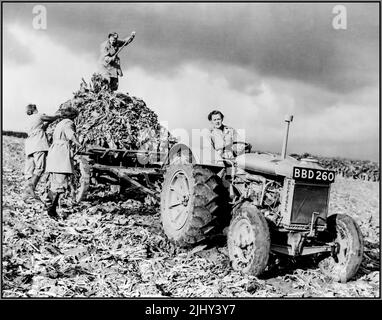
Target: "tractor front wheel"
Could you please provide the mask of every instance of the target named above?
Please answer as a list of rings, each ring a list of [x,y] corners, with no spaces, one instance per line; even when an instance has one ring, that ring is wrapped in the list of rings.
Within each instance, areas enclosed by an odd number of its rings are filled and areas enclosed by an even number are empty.
[[[352,278],[356,273],[362,261],[364,246],[363,237],[359,227],[356,223],[350,216],[342,214],[334,214],[336,215],[329,216],[327,222],[328,229],[327,234],[327,240],[335,243],[335,249],[331,256],[320,261],[319,266],[322,272],[334,280],[340,282],[346,282]]]
[[[270,251],[270,234],[268,225],[265,218],[255,206],[246,203],[235,210],[234,215],[229,227],[228,234],[228,250],[233,269],[256,276],[260,275],[265,269],[268,262]]]

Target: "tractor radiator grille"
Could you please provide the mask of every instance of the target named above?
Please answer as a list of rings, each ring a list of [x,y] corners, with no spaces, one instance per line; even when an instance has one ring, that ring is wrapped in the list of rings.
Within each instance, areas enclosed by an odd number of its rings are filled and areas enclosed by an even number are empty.
[[[315,185],[299,183],[295,184],[292,208],[291,220],[291,224],[310,224],[312,217],[312,213],[315,212],[319,213],[318,217],[321,217],[316,220],[316,225],[325,225],[325,221],[327,216],[328,210],[329,198],[329,187],[326,185]]]

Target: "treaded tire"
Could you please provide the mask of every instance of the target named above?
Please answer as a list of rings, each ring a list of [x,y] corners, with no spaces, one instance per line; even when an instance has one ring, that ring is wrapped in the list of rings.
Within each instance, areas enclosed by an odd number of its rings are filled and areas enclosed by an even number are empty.
[[[78,203],[86,199],[88,191],[90,185],[91,173],[91,166],[87,158],[83,156],[77,156],[75,159],[74,167],[75,172],[74,173],[75,175],[74,180],[76,191],[75,199],[77,203]]]
[[[256,276],[260,275],[265,269],[267,265],[269,257],[271,244],[268,224],[265,218],[256,207],[248,203],[244,203],[234,211],[234,216],[230,224],[228,232],[228,250],[233,269],[246,274],[250,274]]]
[[[164,177],[161,195],[161,219],[164,231],[169,240],[182,247],[186,247],[207,239],[223,230],[224,227],[228,225],[230,216],[230,212],[228,204],[228,192],[222,185],[220,178],[210,170],[197,165],[187,164],[173,164],[168,167]],[[184,187],[183,190],[188,196],[182,198],[180,190],[182,183]],[[177,205],[177,201],[183,203]]]
[[[364,248],[364,242],[362,234],[358,225],[350,216],[342,214],[336,214],[328,217],[327,221],[329,236],[329,241],[334,241],[338,246],[338,251],[335,257],[331,256],[326,258],[319,262],[319,267],[324,274],[336,281],[344,283],[350,280],[357,272],[362,261]]]

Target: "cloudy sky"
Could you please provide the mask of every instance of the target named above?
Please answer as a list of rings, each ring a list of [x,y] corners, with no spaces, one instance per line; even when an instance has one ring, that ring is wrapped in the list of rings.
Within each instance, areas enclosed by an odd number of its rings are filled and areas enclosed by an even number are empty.
[[[24,130],[25,121],[24,106],[33,101],[43,113],[54,113],[60,104],[72,97],[72,93],[78,89],[82,78],[89,80],[93,72],[97,71],[100,45],[113,30],[126,38],[133,30],[137,33],[134,41],[120,54],[124,76],[120,80],[119,90],[141,98],[157,113],[161,121],[167,122],[170,129],[183,128],[190,130],[209,126],[207,115],[212,109],[220,109],[225,115],[225,124],[245,130],[247,140],[254,145],[255,149],[280,152],[284,131],[284,115],[294,114],[289,139],[288,152],[308,152],[319,155],[345,157],[378,161],[379,153],[379,10],[377,3],[353,4],[342,4],[346,10],[346,29],[335,29],[333,25],[338,13],[333,13],[334,3],[136,3],[92,3],[44,4],[47,15],[46,29],[35,29],[33,24],[35,3],[3,3],[3,75],[2,124],[4,130]]]

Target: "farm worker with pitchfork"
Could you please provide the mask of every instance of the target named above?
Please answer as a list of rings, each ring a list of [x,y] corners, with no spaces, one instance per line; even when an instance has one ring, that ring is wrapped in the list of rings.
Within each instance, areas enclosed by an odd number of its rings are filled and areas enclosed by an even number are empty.
[[[50,173],[49,179],[50,183],[50,190],[48,191],[46,205],[47,212],[50,217],[57,220],[58,216],[56,209],[58,204],[60,194],[64,193],[68,188],[71,176],[73,173],[73,164],[71,154],[71,150],[72,144],[82,147],[76,136],[76,128],[73,120],[78,116],[78,110],[72,106],[67,106],[61,113],[62,120],[57,124],[53,134],[53,142],[48,151],[46,172]]]
[[[25,152],[26,156],[25,165],[25,169],[26,187],[23,194],[23,201],[32,198],[39,199],[35,193],[35,190],[38,183],[45,170],[47,152],[49,148],[46,134],[46,130],[49,124],[60,118],[60,115],[50,116],[38,113],[38,110],[35,104],[28,104],[26,107],[26,112],[28,116],[27,132],[28,136],[25,141]]]
[[[122,41],[118,39],[118,34],[115,32],[108,34],[108,40],[101,45],[101,55],[100,60],[101,68],[101,72],[105,80],[108,84],[111,91],[116,91],[118,88],[118,76],[123,76],[120,64],[120,59],[118,55],[122,48],[126,46],[133,41],[135,36],[135,32],[133,31],[130,37]]]

